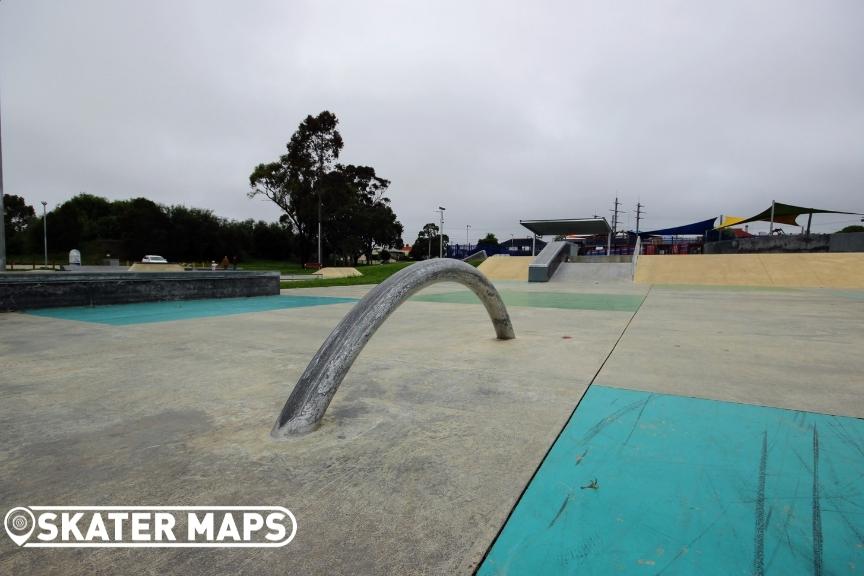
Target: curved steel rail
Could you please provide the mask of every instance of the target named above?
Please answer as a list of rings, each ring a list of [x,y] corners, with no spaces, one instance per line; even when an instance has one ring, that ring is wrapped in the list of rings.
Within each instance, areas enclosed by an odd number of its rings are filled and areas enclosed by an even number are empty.
[[[493,324],[498,339],[513,339],[515,335],[507,310],[498,292],[488,279],[474,267],[454,259],[437,259],[410,265],[377,286],[353,307],[326,339],[300,378],[283,408],[271,434],[275,439],[312,431],[317,428],[332,398],[354,361],[370,338],[391,313],[413,294],[425,287],[438,282],[451,281],[460,283],[471,289],[485,306]]]

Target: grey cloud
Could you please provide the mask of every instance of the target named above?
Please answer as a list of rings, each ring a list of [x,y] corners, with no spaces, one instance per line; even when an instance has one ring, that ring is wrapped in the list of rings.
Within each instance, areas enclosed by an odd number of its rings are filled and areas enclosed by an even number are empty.
[[[0,4],[0,104],[3,108],[3,150],[7,192],[55,204],[82,190],[114,198],[145,195],[161,202],[206,207],[225,217],[276,219],[276,206],[245,198],[248,174],[256,163],[276,158],[304,115],[328,109],[338,114],[346,143],[342,161],[368,164],[393,182],[390,195],[409,242],[439,204],[447,207],[447,231],[460,242],[469,223],[474,236],[491,230],[504,237],[521,232],[518,219],[606,215],[616,193],[631,212],[638,198],[648,209],[647,227],[685,223],[722,213],[746,215],[763,209],[771,199],[864,212],[864,69],[859,62],[864,49],[864,5],[857,1],[607,2],[155,2],[4,0]],[[826,215],[815,219],[829,230],[856,219]]]

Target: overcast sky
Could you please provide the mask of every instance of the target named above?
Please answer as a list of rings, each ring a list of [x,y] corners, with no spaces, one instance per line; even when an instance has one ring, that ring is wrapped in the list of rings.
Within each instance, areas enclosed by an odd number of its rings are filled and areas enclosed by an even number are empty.
[[[209,208],[222,217],[276,220],[277,206],[245,197],[253,165],[277,159],[301,119],[326,109],[337,114],[345,144],[341,162],[370,165],[391,182],[390,196],[409,243],[423,224],[437,219],[436,206],[446,206],[446,231],[457,241],[494,231],[500,238],[525,234],[519,219],[608,216],[615,195],[623,202],[622,223],[631,225],[637,200],[646,206],[642,230],[692,222],[721,214],[751,216],[776,201],[864,213],[864,3],[860,0],[789,0],[494,2],[237,1],[1,0],[0,5],[0,99],[6,193],[22,195],[34,206],[44,199],[54,206],[82,190],[113,199],[145,196],[159,202]],[[827,214],[813,218],[823,230],[834,230],[861,218]]]

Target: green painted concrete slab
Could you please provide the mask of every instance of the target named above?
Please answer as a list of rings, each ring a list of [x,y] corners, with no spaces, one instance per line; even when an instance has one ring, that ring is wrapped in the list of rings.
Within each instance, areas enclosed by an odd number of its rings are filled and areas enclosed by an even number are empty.
[[[26,311],[28,314],[52,318],[88,322],[118,326],[171,321],[229,315],[322,305],[355,302],[354,298],[342,298],[307,296],[284,296],[277,296],[150,302],[103,306],[51,308]]]
[[[568,309],[614,311],[634,312],[644,298],[640,295],[626,294],[583,293],[553,292],[523,292],[506,290],[500,292],[505,303],[509,306]],[[468,304],[480,304],[479,299],[469,291],[454,292],[434,294],[424,294],[413,298],[418,301]]]
[[[863,574],[864,564],[864,421],[859,419],[594,386],[588,392],[533,479],[479,570],[479,574],[683,574],[718,575]]]

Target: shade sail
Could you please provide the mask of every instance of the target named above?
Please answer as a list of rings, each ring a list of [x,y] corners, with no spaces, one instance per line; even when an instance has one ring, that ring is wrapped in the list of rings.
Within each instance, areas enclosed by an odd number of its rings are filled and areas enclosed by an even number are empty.
[[[732,216],[723,216],[718,228],[721,228],[735,225],[740,223],[747,219],[746,217]]]
[[[702,221],[676,227],[647,231],[638,233],[640,237],[653,236],[666,236],[689,235],[701,235],[707,231],[714,229],[714,225],[717,217],[712,218]]]
[[[535,234],[543,236],[594,235],[605,235],[611,233],[611,228],[605,218],[581,218],[579,219],[537,220],[521,220],[520,224]]]
[[[796,220],[798,216],[804,214],[825,213],[848,214],[859,214],[854,212],[830,210],[813,208],[802,207],[776,202],[773,205],[773,221],[776,223],[797,226]],[[766,221],[770,222],[772,219],[772,207],[768,207],[767,209],[751,217],[741,220],[733,222],[724,222],[716,228],[719,229],[738,224],[760,221]]]

